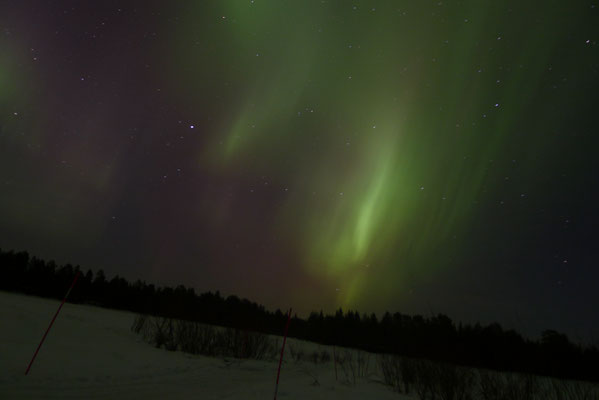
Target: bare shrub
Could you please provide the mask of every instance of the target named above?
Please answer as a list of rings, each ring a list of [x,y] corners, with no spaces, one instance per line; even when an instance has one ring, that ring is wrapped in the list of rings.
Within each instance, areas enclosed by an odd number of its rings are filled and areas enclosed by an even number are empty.
[[[222,356],[228,356],[238,358],[237,349],[235,345],[237,339],[234,334],[233,330],[226,328],[221,328],[216,330],[215,329],[214,348],[215,355]]]
[[[263,359],[271,355],[272,351],[272,343],[268,336],[261,333],[250,331],[244,331],[232,328],[226,328],[221,330],[216,334],[215,345],[218,354],[228,356],[244,359],[246,358]]]
[[[395,355],[383,355],[379,357],[379,366],[381,369],[385,383],[391,386],[398,392],[409,394],[414,387],[418,376],[417,372],[418,364],[423,361],[418,361],[410,358],[406,358]]]
[[[540,377],[536,376],[537,384],[537,389],[534,398],[538,400],[553,400],[552,390],[551,383],[552,379],[545,377]]]
[[[216,351],[218,355],[227,356],[238,358],[244,358],[242,355],[243,350],[241,346],[242,346],[242,340],[238,330],[228,328],[224,328],[218,330],[216,334],[215,343]]]
[[[199,354],[199,343],[196,342],[196,333],[197,325],[189,321],[178,321],[176,328],[175,335],[175,340],[179,345],[181,350],[193,354]]]
[[[213,327],[190,321],[178,321],[176,333],[176,340],[181,350],[188,353],[195,354],[200,354],[213,356],[217,354],[218,350],[215,345],[216,343],[216,333]]]
[[[338,364],[340,364],[345,362],[345,355],[342,353],[338,351],[334,353],[335,362]]]
[[[415,385],[417,378],[417,363],[414,359],[408,358],[399,358],[399,364],[401,375],[401,379],[404,387],[404,391],[407,395],[411,392],[411,388]]]
[[[317,351],[313,351],[310,355],[310,361],[314,363],[314,364],[318,364],[320,359],[320,355]]]
[[[368,375],[370,363],[370,356],[367,352],[346,349],[343,353],[336,353],[336,361],[340,368],[343,374],[342,383],[349,385],[355,385],[358,378],[363,378]]]
[[[134,319],[134,321],[131,327],[131,331],[137,334],[141,332],[145,325],[148,318],[149,317],[145,314],[138,314]]]
[[[331,361],[331,356],[329,352],[325,350],[322,350],[320,354],[320,362],[323,363],[327,363]]]
[[[554,400],[568,400],[567,393],[567,382],[562,380],[555,379],[551,379],[550,387],[550,391]]]
[[[151,335],[150,340],[153,345],[158,348],[163,347],[169,351],[173,351],[177,349],[177,344],[175,340],[175,327],[172,319],[164,317],[154,317],[151,322]]]
[[[597,390],[597,386],[586,382],[568,381],[553,379],[551,381],[551,389],[555,400],[591,400],[599,398],[599,390]]]
[[[329,362],[331,359],[330,353],[324,350],[320,351],[322,352],[314,351],[312,352],[309,357],[310,361],[314,363],[314,364],[325,363]]]
[[[436,376],[435,365],[431,362],[427,360],[412,360],[415,364],[415,391],[421,400],[428,400],[426,399],[435,400],[436,398]]]
[[[288,347],[293,361],[297,363],[298,363],[303,360],[305,355],[303,349],[299,346],[289,343]]]
[[[346,384],[351,386],[356,384],[357,370],[357,364],[355,360],[351,351],[345,349],[343,355],[339,354],[337,356],[337,363],[340,367],[343,373],[342,383]]]
[[[378,356],[378,363],[383,375],[384,383],[390,386],[395,390],[401,393],[401,377],[400,360],[399,356],[383,354]]]
[[[472,399],[472,391],[474,384],[474,375],[470,369],[446,363],[438,363],[435,369],[436,375],[436,383],[435,387],[438,395],[441,400],[468,400]]]
[[[356,374],[358,378],[363,378],[367,376],[369,372],[370,360],[370,356],[367,352],[361,351],[357,351],[356,360]]]
[[[534,400],[539,390],[539,385],[538,378],[531,374],[517,374],[506,374],[504,381],[504,398],[512,400]]]
[[[275,350],[273,342],[267,335],[259,332],[249,331],[244,332],[244,333],[243,354],[242,352],[243,358],[250,358],[260,360],[270,358]]]
[[[279,338],[271,338],[271,353],[268,357],[268,358],[273,359],[277,361],[279,360],[281,353],[282,344],[282,340]],[[288,345],[286,348],[288,349]]]
[[[479,376],[478,385],[479,393],[482,399],[483,400],[504,400],[503,380],[501,376],[494,372],[486,370],[479,370]]]
[[[590,400],[599,398],[599,387],[597,384],[593,384],[584,382],[571,382],[570,399],[573,400]]]
[[[275,341],[262,333],[245,331],[229,328],[217,328],[192,321],[184,321],[161,317],[149,317],[138,315],[133,322],[131,330],[142,335],[144,340],[158,348],[163,347],[168,350],[174,351],[178,349],[191,354],[201,354],[209,356],[227,356],[239,358],[248,358],[261,359],[273,357],[277,352]]]
[[[200,324],[198,324],[197,333],[195,340],[197,340],[200,349],[198,353],[209,356],[213,356],[218,355],[220,350],[217,346],[217,333],[215,328],[211,326]]]
[[[521,379],[521,384],[520,384],[522,391],[522,395],[521,400],[534,400],[540,388],[539,385],[539,380],[537,376],[530,374],[526,374],[524,375],[520,375]]]

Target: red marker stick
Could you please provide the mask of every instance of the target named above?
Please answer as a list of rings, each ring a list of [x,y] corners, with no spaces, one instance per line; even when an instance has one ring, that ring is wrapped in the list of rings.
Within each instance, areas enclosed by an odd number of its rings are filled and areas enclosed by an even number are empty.
[[[73,281],[61,303],[59,307],[51,321],[36,350],[24,374],[27,375],[40,349],[53,324],[57,317],[67,298],[75,284],[79,276],[80,272],[81,271],[77,271]]]
[[[274,400],[276,400],[277,396],[279,380],[280,373],[281,367],[284,351],[288,330],[290,323],[292,309],[290,308],[288,316],[288,321],[287,321],[284,333],[284,339],[281,352],[280,360],[279,364],[278,369],[276,384],[274,398]]]

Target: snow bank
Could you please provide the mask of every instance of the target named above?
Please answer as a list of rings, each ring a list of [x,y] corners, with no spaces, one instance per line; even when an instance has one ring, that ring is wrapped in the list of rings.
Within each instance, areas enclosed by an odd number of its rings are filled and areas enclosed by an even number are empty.
[[[58,301],[4,292],[0,293],[0,399],[188,399],[192,398],[211,399],[273,399],[277,361],[238,360],[196,356],[153,348],[129,330],[134,318],[134,313],[104,309],[87,305],[65,304],[28,375],[24,372],[46,328],[59,305]],[[395,393],[382,383],[382,378],[375,367],[375,358],[370,359],[371,369],[366,377],[358,379],[355,385],[349,385],[336,381],[333,361],[316,364],[307,359],[312,352],[326,350],[332,354],[332,349],[315,344],[291,339],[288,343],[296,350],[302,349],[307,358],[298,362],[293,361],[287,346],[279,387],[278,399],[390,399],[399,400],[411,398]]]

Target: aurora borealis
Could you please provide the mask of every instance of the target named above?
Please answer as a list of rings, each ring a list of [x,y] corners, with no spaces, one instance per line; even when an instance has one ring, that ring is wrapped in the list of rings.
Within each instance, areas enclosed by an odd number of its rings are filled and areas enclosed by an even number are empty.
[[[295,307],[300,313],[344,307],[366,312],[444,313],[462,321],[498,321],[536,336],[542,328],[554,328],[587,338],[598,334],[597,207],[599,201],[597,147],[599,68],[599,3],[552,1],[247,1],[127,1],[75,2],[20,1],[0,4],[0,248],[27,249],[33,254],[159,284],[177,284],[242,296],[275,308]]]

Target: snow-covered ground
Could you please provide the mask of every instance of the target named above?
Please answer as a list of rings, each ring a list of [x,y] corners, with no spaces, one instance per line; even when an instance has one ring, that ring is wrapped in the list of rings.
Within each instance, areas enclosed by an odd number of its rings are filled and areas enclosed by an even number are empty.
[[[135,315],[129,312],[117,311],[85,305],[65,304],[28,375],[23,374],[43,334],[59,305],[58,301],[4,292],[0,292],[0,399],[192,399],[273,399],[278,361],[238,360],[197,356],[155,348],[143,342],[140,336],[129,331]],[[382,378],[375,365],[375,357],[370,358],[370,371],[366,377],[357,380],[356,385],[348,385],[336,380],[333,362],[317,364],[307,361],[296,362],[291,359],[289,344],[295,349],[301,349],[308,355],[314,350],[327,350],[332,354],[332,348],[293,340],[288,341],[279,386],[278,399],[390,399],[399,400],[411,398],[393,391],[382,383]],[[338,370],[340,381],[343,374]]]

